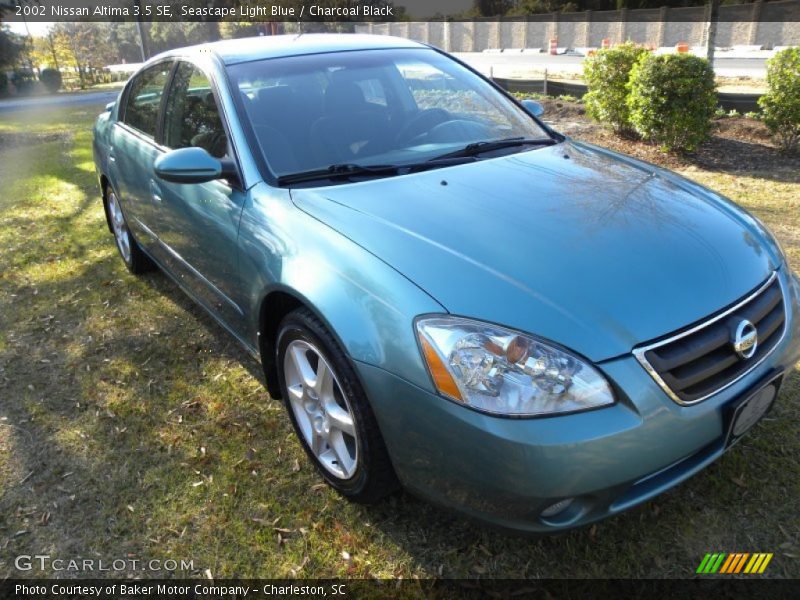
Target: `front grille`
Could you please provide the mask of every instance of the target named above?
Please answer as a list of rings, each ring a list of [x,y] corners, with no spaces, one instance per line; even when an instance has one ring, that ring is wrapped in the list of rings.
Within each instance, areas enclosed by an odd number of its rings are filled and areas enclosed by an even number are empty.
[[[635,350],[636,357],[673,400],[683,404],[696,403],[727,387],[753,369],[769,355],[783,337],[785,325],[785,312],[783,295],[777,273],[773,273],[769,280],[749,295],[721,313],[666,339]],[[744,320],[750,321],[757,329],[757,344],[755,353],[750,358],[743,358],[734,350],[733,341],[737,326]]]

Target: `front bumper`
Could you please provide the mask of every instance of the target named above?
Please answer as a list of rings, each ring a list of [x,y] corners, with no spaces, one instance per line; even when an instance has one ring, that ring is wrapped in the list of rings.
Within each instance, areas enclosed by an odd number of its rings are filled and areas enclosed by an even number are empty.
[[[782,269],[787,309],[787,335],[762,365],[727,389],[694,406],[680,406],[669,398],[631,354],[598,365],[612,382],[619,401],[613,406],[575,414],[531,419],[498,418],[467,409],[378,368],[362,363],[355,364],[371,402],[396,470],[403,484],[416,494],[499,527],[524,532],[543,532],[578,527],[618,513],[661,493],[693,475],[718,458],[725,450],[724,406],[746,395],[769,374],[792,369],[800,357],[800,280]],[[566,497],[576,500],[562,512],[548,518],[540,516],[543,510]]]

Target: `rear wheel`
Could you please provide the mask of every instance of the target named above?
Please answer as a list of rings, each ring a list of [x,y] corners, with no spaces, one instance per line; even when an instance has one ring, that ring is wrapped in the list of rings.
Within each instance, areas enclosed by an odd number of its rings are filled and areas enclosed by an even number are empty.
[[[308,309],[299,309],[286,316],[278,330],[277,361],[281,390],[291,419],[303,447],[318,470],[329,484],[349,499],[364,503],[375,502],[398,488],[398,483],[376,421],[353,369],[333,337],[319,320]]]
[[[107,207],[112,230],[118,250],[129,271],[135,274],[139,274],[153,269],[154,265],[147,255],[143,252],[131,233],[128,227],[118,199],[114,191],[109,189],[107,196]]]

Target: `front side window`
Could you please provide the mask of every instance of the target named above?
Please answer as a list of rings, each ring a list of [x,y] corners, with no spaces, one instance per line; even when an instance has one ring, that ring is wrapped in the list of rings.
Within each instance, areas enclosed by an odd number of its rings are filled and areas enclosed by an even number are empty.
[[[202,71],[190,63],[181,61],[176,71],[166,104],[165,115],[164,144],[168,147],[174,149],[189,147],[200,147],[216,158],[223,158],[228,152],[228,143],[217,103],[213,94],[210,80]]]
[[[458,151],[476,142],[534,140],[533,144],[504,147],[503,153],[535,149],[537,142],[553,142],[553,138],[526,112],[507,97],[474,73],[446,56],[429,49],[381,49],[300,56],[249,62],[228,66],[232,89],[238,90],[243,121],[252,128],[252,134],[271,171],[279,177],[343,166],[376,167],[414,165]]]
[[[169,61],[149,68],[135,77],[128,92],[123,122],[152,138],[155,137],[161,100],[172,65]]]

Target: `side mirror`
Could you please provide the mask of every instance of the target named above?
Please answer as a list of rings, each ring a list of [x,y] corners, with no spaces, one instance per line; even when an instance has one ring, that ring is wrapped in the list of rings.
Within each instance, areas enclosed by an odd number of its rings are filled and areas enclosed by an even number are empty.
[[[542,104],[533,100],[525,99],[521,103],[528,112],[535,117],[541,116],[544,112],[544,108]]]
[[[112,111],[116,103],[116,100],[106,104],[105,108],[105,112],[109,112]]]
[[[156,159],[154,166],[155,172],[158,177],[166,181],[176,183],[195,184],[208,182],[223,177],[223,165],[221,161],[211,156],[205,149],[198,147],[188,147],[167,152]]]

